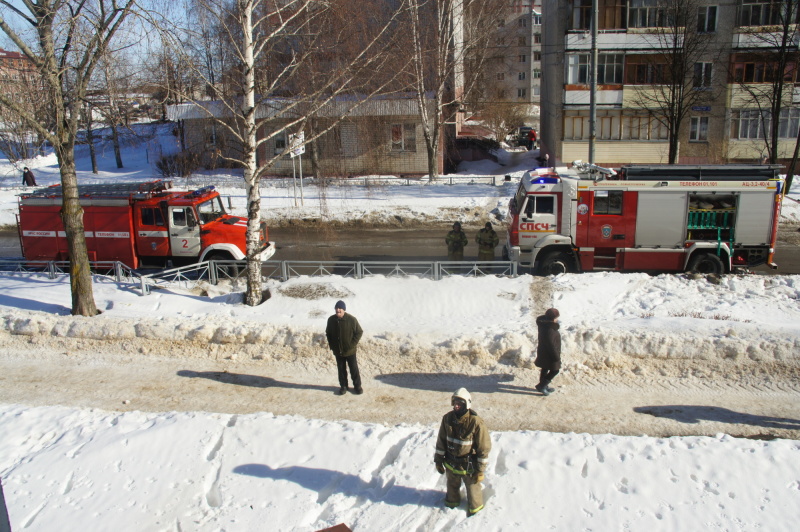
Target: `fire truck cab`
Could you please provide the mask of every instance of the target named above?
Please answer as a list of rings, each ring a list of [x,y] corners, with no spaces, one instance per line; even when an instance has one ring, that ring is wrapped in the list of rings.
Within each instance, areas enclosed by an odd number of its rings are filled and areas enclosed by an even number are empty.
[[[629,271],[694,272],[723,274],[737,268],[750,268],[764,264],[777,268],[773,261],[783,183],[779,176],[779,166],[755,165],[695,166],[691,165],[625,166],[617,172],[576,161],[571,168],[538,169],[526,173],[509,205],[507,241],[503,256],[544,275],[572,272],[603,271]]]
[[[78,191],[84,214],[84,228],[90,261],[120,261],[136,269],[143,264],[187,263],[208,260],[243,260],[246,256],[246,236],[247,220],[226,213],[219,194],[212,186],[190,191],[172,191],[170,181],[88,185],[79,185]],[[60,184],[23,194],[19,198],[18,225],[23,256],[28,260],[59,261],[69,259],[66,236],[60,214],[63,193]],[[266,223],[261,221],[259,239],[261,260],[266,260],[274,254],[275,246],[269,239]]]

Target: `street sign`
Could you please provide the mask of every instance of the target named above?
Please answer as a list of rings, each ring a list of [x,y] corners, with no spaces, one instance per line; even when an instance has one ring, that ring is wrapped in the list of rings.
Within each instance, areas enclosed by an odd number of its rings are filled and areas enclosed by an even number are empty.
[[[289,134],[290,152],[290,157],[294,158],[305,153],[304,132],[301,132],[297,134]]]

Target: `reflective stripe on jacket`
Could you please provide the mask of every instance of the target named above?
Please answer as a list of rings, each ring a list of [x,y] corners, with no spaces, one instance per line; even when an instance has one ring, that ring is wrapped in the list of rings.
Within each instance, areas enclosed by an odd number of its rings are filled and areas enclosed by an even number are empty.
[[[489,432],[482,419],[473,410],[469,411],[459,418],[453,411],[447,413],[442,419],[436,444],[436,453],[434,459],[435,463],[443,463],[446,468],[456,474],[462,475],[485,471],[488,464],[488,456],[491,449],[491,441]]]

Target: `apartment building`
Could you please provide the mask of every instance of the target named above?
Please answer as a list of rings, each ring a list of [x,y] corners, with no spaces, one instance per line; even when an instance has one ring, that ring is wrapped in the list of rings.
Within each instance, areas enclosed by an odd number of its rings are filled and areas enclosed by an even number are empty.
[[[607,166],[635,163],[665,164],[671,161],[688,164],[761,162],[775,151],[779,163],[786,164],[794,151],[800,127],[800,89],[798,74],[798,0],[598,0],[597,73],[594,163]],[[592,0],[543,0],[543,64],[540,137],[543,150],[556,165],[589,158],[592,36],[591,32]],[[772,142],[772,111],[778,112],[777,142]]]
[[[511,0],[508,4],[506,13],[495,33],[495,39],[492,57],[487,74],[488,93],[483,96],[492,101],[506,103],[538,104],[540,95],[542,38],[541,29],[541,0]]]

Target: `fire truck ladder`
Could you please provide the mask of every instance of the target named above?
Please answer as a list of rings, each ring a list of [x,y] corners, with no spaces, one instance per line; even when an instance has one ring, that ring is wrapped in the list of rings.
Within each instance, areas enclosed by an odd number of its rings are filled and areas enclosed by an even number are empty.
[[[704,209],[690,209],[688,216],[688,221],[687,225],[688,233],[688,240],[694,240],[693,235],[693,231],[695,231],[694,236],[704,240],[707,238],[699,237],[706,231],[716,231],[717,251],[717,255],[720,255],[722,242],[727,242],[731,250],[733,246],[734,236],[734,227],[735,209],[718,209],[714,210]],[[700,231],[700,235],[696,234]]]

